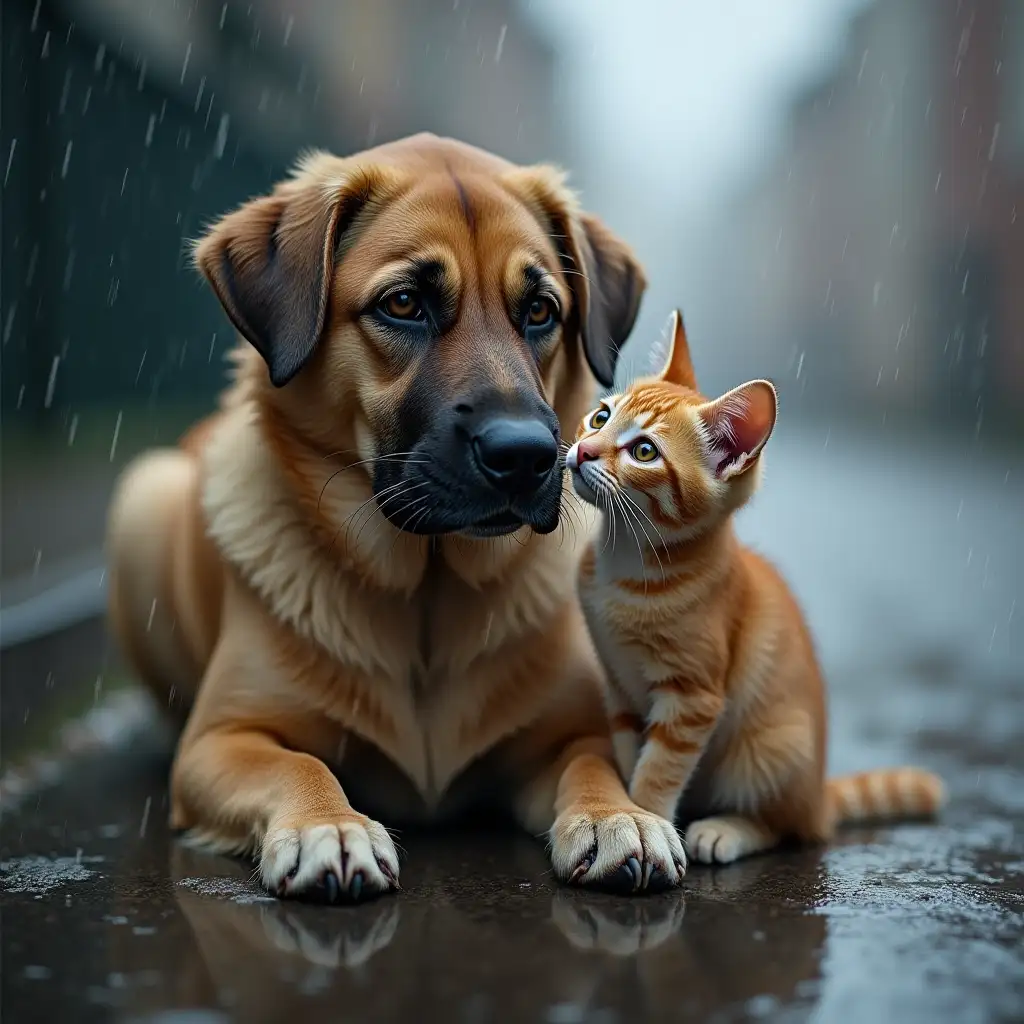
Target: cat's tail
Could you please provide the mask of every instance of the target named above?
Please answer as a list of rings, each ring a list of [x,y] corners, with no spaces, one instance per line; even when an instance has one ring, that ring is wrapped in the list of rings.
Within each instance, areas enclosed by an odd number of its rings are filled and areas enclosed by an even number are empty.
[[[836,777],[826,781],[826,796],[831,819],[834,825],[851,824],[859,822],[929,817],[935,815],[946,802],[945,786],[939,777],[925,770],[913,767],[899,767],[867,771]]]

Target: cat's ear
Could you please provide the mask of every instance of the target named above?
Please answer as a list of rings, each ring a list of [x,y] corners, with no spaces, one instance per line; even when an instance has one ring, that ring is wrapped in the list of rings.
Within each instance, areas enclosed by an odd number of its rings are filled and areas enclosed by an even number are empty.
[[[650,372],[665,381],[694,390],[698,390],[682,316],[679,310],[674,310],[670,316],[660,339],[651,349]]]
[[[699,412],[708,434],[710,467],[719,479],[727,480],[744,472],[752,466],[772,433],[777,417],[777,392],[769,380],[756,380],[744,384],[728,392],[721,397],[700,407]]]

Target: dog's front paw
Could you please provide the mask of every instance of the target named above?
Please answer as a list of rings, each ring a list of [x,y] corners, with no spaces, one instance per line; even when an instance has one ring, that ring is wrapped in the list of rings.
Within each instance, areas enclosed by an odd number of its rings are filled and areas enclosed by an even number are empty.
[[[686,858],[682,842],[673,824],[634,805],[614,809],[589,807],[582,802],[570,807],[557,818],[550,833],[552,862],[556,876],[564,882],[630,893],[661,890],[680,885],[685,872]]]
[[[304,824],[300,826],[270,828],[262,844],[259,868],[263,884],[270,892],[283,897],[305,897],[329,902],[356,901],[398,888],[399,861],[392,839],[383,826],[367,817],[353,816],[342,820]]]

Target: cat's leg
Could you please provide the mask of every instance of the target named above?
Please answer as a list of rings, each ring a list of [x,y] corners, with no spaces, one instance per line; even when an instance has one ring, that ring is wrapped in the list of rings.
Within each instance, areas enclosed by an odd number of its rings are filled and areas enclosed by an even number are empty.
[[[714,730],[724,706],[724,699],[720,690],[696,687],[688,681],[669,679],[656,684],[651,691],[651,704],[646,738],[630,782],[630,797],[642,807],[664,818],[673,820],[680,799]]]
[[[623,779],[628,785],[638,760],[645,723],[643,717],[635,711],[625,692],[614,679],[609,678],[604,689],[604,701],[610,727],[615,760]]]
[[[714,863],[725,864],[746,856],[773,848],[779,843],[779,836],[763,825],[742,816],[724,815],[702,819],[691,824],[687,830],[685,840],[690,857],[700,862],[708,864]]]

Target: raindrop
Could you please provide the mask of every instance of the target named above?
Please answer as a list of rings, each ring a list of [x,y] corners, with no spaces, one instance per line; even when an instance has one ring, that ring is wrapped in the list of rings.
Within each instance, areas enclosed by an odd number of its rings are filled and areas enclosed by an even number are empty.
[[[2,341],[3,345],[7,345],[12,331],[14,319],[17,307],[17,301],[15,301],[8,310],[4,325]]]
[[[800,352],[797,363],[796,370],[796,378],[800,379],[805,356],[805,352]]]
[[[206,83],[206,76],[202,76],[200,82],[194,104],[194,112],[198,113],[204,92]]]
[[[294,16],[289,15],[286,22],[282,46],[287,46],[290,38],[294,23]]]
[[[94,61],[94,71],[97,73],[102,70],[106,47],[101,43],[98,47]]]
[[[869,50],[865,49],[862,54],[860,64],[856,78],[858,86],[861,82],[869,54]]]
[[[139,831],[139,837],[142,838],[145,836],[151,807],[152,800],[151,796],[147,796],[145,803]]]
[[[151,114],[148,121],[144,144],[148,148],[152,144],[153,134],[156,122],[156,115]]]
[[[223,30],[225,23],[226,16],[228,7],[228,3],[224,3],[221,10],[220,15],[219,24],[218,26],[219,30]]]
[[[208,357],[208,363],[212,362],[212,358],[217,338],[217,334],[215,331],[212,336],[209,348]]]
[[[157,599],[153,598],[148,618],[146,629],[147,634],[151,630],[154,619],[157,606]]]
[[[68,440],[68,447],[73,446],[77,433],[79,418],[77,414],[73,414],[71,418]]]
[[[956,519],[959,523],[961,517],[964,505],[964,501],[961,497],[959,504]]]
[[[145,83],[146,74],[148,69],[148,63],[146,58],[143,58],[139,69],[139,76],[137,82],[137,91],[142,91]]]
[[[988,152],[988,160],[991,162],[994,158],[1000,131],[1000,121],[994,124],[992,136]]]
[[[76,250],[72,249],[69,252],[65,267],[62,287],[65,292],[69,291],[71,279],[75,263],[76,255]]]
[[[123,415],[123,411],[119,410],[117,416],[112,439],[109,456],[109,461],[113,462],[115,454],[122,422]]]
[[[38,26],[38,22],[41,4],[41,0],[36,0],[30,25],[30,31],[35,32]]]
[[[140,362],[135,379],[134,384],[137,386],[139,382],[142,370],[145,363],[148,352],[147,348],[143,353]]]
[[[962,284],[961,292],[965,295],[966,293],[968,281],[969,280],[970,270],[968,269],[965,273]]]
[[[25,392],[25,385],[20,385],[18,395],[16,403],[16,409],[20,410],[22,408],[23,400]]]
[[[83,115],[88,110],[90,103],[92,93],[92,89],[91,85],[87,87],[83,103],[83,107],[82,111]]]
[[[123,177],[120,193],[123,196],[125,189],[127,177],[130,169],[126,166],[125,171]]]
[[[26,285],[31,286],[33,282],[38,262],[39,249],[38,244],[34,244],[30,254],[29,261],[26,273]]]
[[[192,44],[190,41],[187,45],[181,72],[179,84],[183,85],[189,63],[192,49]]]
[[[884,366],[879,369],[877,378],[876,379],[876,388],[880,386],[881,379],[883,374]]]
[[[938,173],[935,181],[934,190],[937,194],[939,188],[942,177],[942,173],[941,169]]]
[[[220,118],[214,145],[214,155],[217,160],[222,158],[225,150],[227,139],[230,120],[228,113],[223,113]]]
[[[5,170],[4,181],[4,186],[6,187],[12,164],[17,143],[17,138],[12,138]]]
[[[502,56],[507,30],[507,24],[502,24],[500,30],[494,57],[495,63],[499,63]]]
[[[58,355],[53,357],[44,399],[44,408],[50,408],[53,400],[57,373],[60,362],[60,356]]]
[[[41,49],[40,56],[43,60],[49,56],[49,47],[50,33],[48,30],[45,34]]]
[[[63,115],[65,113],[69,91],[71,76],[71,71],[69,68],[65,73],[61,96],[59,101],[58,112]]]

